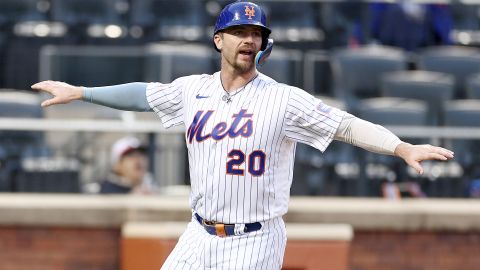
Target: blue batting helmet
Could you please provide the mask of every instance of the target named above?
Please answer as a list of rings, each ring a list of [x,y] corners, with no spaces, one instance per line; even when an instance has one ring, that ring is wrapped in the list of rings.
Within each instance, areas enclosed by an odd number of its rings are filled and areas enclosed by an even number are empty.
[[[217,19],[214,30],[214,35],[221,31],[233,26],[244,25],[254,25],[262,27],[262,50],[264,50],[267,44],[267,41],[271,31],[267,26],[265,13],[261,7],[254,3],[245,1],[238,1],[228,5],[222,10]],[[219,51],[215,44],[214,45],[215,49]]]

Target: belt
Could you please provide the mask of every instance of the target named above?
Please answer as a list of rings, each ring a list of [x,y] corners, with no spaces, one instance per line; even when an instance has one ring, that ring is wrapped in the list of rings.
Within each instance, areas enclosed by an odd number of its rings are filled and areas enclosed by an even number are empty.
[[[262,226],[259,222],[244,224],[227,224],[219,223],[208,221],[204,219],[196,213],[194,215],[197,220],[204,228],[209,234],[214,235],[221,237],[240,235],[251,232],[259,230]]]

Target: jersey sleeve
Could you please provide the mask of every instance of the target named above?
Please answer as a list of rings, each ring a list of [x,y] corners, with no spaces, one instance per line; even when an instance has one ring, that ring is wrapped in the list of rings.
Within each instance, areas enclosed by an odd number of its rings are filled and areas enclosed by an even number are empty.
[[[167,128],[174,126],[184,124],[184,93],[186,86],[186,78],[182,77],[168,84],[156,83],[148,83],[146,93],[148,104],[160,118],[164,127]]]
[[[291,88],[290,94],[286,105],[285,122],[285,130],[286,137],[298,142],[304,143],[316,148],[323,152],[332,141],[345,113],[346,112],[331,106],[324,103],[319,99],[299,88]]]

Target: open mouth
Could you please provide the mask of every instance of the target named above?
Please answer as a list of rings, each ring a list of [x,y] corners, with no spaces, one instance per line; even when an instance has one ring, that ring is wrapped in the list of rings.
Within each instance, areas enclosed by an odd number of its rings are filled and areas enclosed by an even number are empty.
[[[241,50],[240,49],[239,54],[247,56],[249,56],[253,55],[253,50]]]

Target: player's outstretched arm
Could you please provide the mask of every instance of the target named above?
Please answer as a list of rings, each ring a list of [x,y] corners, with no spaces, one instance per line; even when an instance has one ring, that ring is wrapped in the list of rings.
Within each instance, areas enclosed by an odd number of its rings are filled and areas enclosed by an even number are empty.
[[[33,85],[32,89],[43,91],[52,94],[54,97],[45,101],[41,105],[44,107],[57,104],[63,104],[68,103],[74,100],[80,100],[121,110],[136,111],[152,111],[152,110],[148,103],[146,95],[147,87],[147,83],[137,82],[117,85],[89,88],[91,87],[81,87],[73,86],[63,82],[51,81],[45,81]]]
[[[63,82],[53,81],[42,81],[31,86],[32,89],[41,91],[46,92],[54,96],[53,97],[41,103],[41,107],[45,107],[58,104],[66,104],[72,101],[77,100],[81,100],[83,96],[83,87],[74,86]]]
[[[416,170],[419,174],[423,174],[424,171],[420,163],[425,160],[447,160],[453,158],[453,152],[447,149],[430,145],[412,145],[404,142],[391,132],[383,127],[358,118],[350,114],[346,113],[336,132],[334,139],[358,146],[369,151],[381,154],[391,155],[395,155],[405,160],[407,164]]]
[[[445,161],[454,158],[454,153],[447,149],[440,147],[429,145],[414,145],[406,143],[400,143],[396,148],[394,153],[395,155],[404,159],[407,164],[416,170],[419,174],[423,174],[424,171],[420,163],[425,160],[440,160]]]

